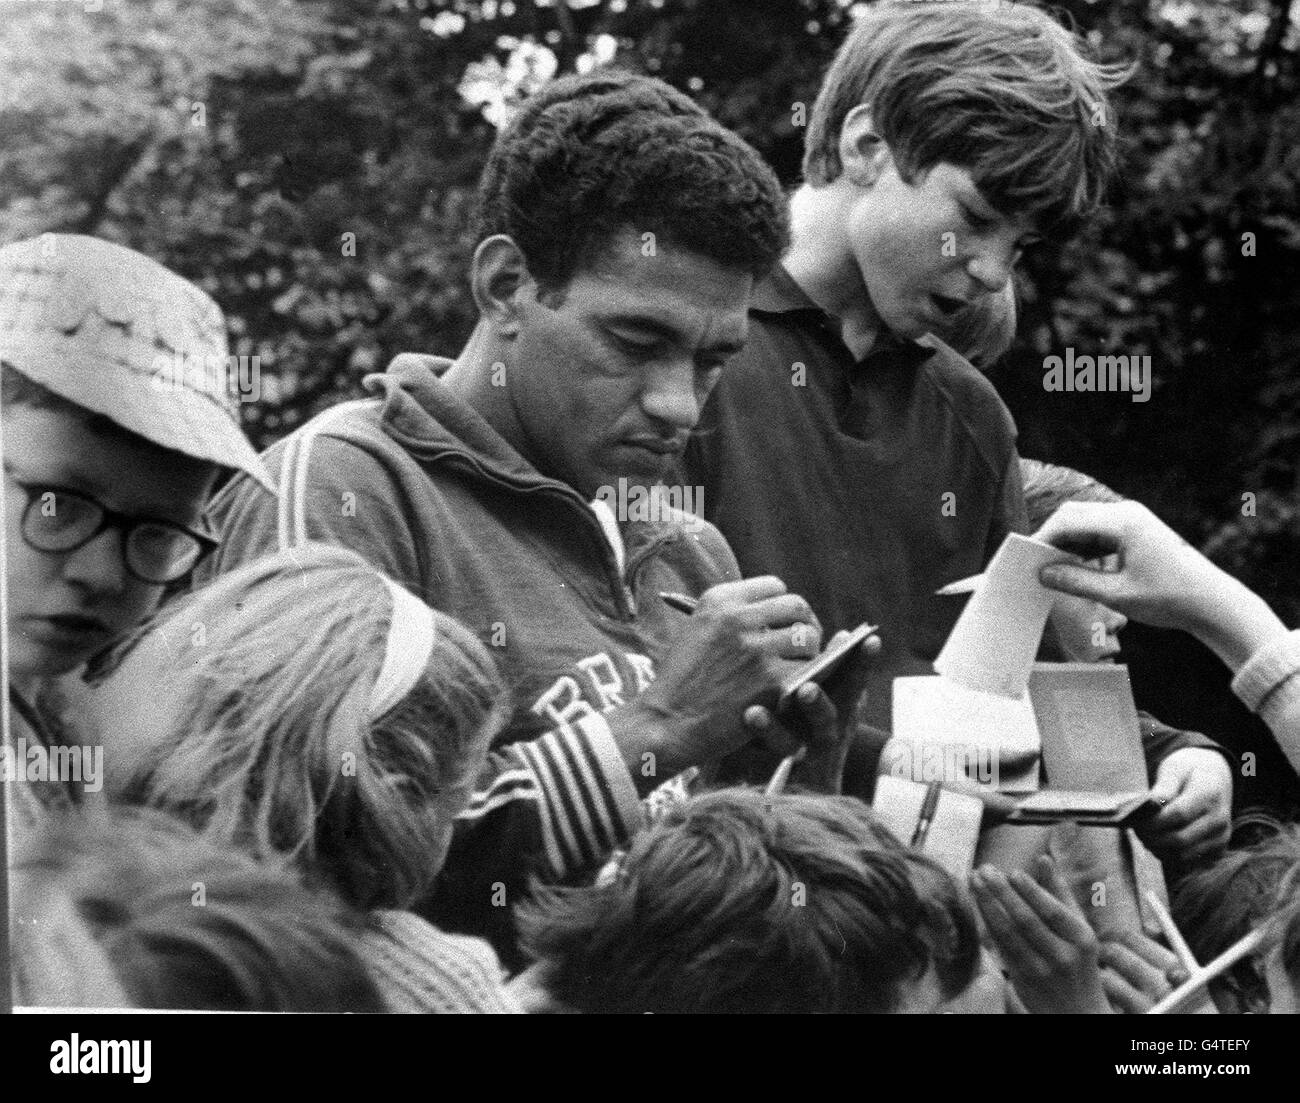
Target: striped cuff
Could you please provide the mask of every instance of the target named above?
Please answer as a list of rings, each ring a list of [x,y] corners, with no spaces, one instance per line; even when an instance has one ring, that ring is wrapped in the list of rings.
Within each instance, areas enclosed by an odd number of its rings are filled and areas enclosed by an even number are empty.
[[[642,808],[634,784],[606,721],[598,715],[585,716],[566,728],[554,730],[516,748],[538,779],[540,791],[539,807],[546,851],[556,877],[562,878],[604,859],[612,850],[624,843],[643,822]]]
[[[1259,649],[1240,669],[1232,681],[1232,690],[1251,712],[1259,713],[1267,699],[1289,679],[1300,672],[1300,629],[1275,639]]]

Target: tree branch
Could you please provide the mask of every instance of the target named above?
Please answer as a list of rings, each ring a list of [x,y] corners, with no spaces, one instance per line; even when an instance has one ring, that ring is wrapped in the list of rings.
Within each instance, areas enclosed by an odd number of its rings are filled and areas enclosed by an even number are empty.
[[[110,158],[98,177],[95,188],[89,199],[85,213],[66,229],[70,232],[90,235],[96,231],[106,212],[108,204],[113,194],[126,179],[139,162],[150,143],[151,135],[146,133],[129,142]]]

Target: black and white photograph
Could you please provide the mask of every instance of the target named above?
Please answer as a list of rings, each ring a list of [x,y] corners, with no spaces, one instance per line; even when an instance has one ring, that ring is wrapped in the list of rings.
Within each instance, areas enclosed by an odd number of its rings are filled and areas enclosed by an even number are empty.
[[[324,1024],[315,1045],[386,1033],[376,1015],[924,1015],[973,1050],[1000,1037],[979,1015],[1110,1017],[1025,1028],[1056,1079],[1183,1089],[1281,1072],[1287,1032],[1259,1017],[1300,1011],[1300,0],[0,0],[0,511],[3,515],[0,1006],[22,1020],[21,1064],[39,1082],[191,1083],[218,1036],[270,1044]],[[920,1056],[928,1028],[878,1023],[877,1045]]]

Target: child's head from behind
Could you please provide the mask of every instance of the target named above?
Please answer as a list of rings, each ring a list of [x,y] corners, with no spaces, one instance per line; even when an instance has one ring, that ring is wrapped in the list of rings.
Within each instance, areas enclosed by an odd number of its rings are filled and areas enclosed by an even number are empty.
[[[1175,919],[1187,935],[1189,946],[1199,961],[1207,963],[1272,916],[1281,921],[1281,941],[1262,956],[1249,958],[1238,964],[1210,987],[1216,1002],[1224,1012],[1300,1013],[1300,825],[1270,823],[1268,832],[1248,845],[1232,848],[1214,864],[1185,874],[1172,901]]]
[[[1263,967],[1270,1004],[1269,1009],[1271,1014],[1300,1014],[1300,892],[1295,891],[1295,882],[1300,879],[1293,875],[1290,899],[1282,915],[1283,930],[1280,943],[1266,954]]]
[[[359,935],[359,921],[330,894],[309,890],[285,866],[263,863],[207,840],[161,812],[121,811],[108,818],[52,817],[17,855],[13,875],[16,1002],[38,1006],[96,1006],[255,1011],[382,1011],[384,1005],[352,948]]]
[[[200,289],[152,260],[120,245],[76,234],[50,234],[0,247],[0,342],[10,623],[11,671],[20,683],[66,673],[152,610],[167,584],[185,573],[212,543],[199,518],[220,467],[244,470],[269,485],[265,471],[237,424],[235,404],[226,389],[228,361],[224,322],[218,306]]]
[[[168,809],[216,839],[262,854],[290,856],[358,907],[405,907],[427,892],[446,852],[454,817],[461,811],[503,715],[503,691],[490,655],[466,627],[429,608],[347,550],[311,544],[261,559],[220,577],[176,606],[117,657],[118,665],[97,689],[92,727],[105,745],[106,785],[128,801]]]
[[[1073,595],[1058,593],[1054,597],[1051,615],[1052,624],[1067,660],[1081,662],[1111,662],[1121,649],[1116,635],[1128,622],[1124,615],[1098,602]],[[1124,498],[1100,482],[1074,469],[1022,458],[1021,466],[1030,530],[1037,531],[1055,511],[1068,501],[1119,502]]]
[[[974,976],[979,954],[974,915],[947,874],[921,855],[905,849],[877,823],[869,807],[854,798],[791,794],[768,797],[751,790],[728,788],[681,803],[632,841],[615,874],[588,888],[542,890],[518,912],[525,948],[537,960],[548,995],[563,1006],[583,1012],[871,1012],[932,1010],[967,987]]]

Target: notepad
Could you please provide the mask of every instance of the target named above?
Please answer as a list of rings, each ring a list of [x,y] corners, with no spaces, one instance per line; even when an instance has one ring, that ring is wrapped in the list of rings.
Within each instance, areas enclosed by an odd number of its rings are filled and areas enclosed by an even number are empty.
[[[1034,709],[1028,692],[1014,699],[972,689],[941,676],[903,676],[893,680],[892,735],[880,770],[917,782],[950,781],[957,775],[1005,793],[1034,792],[1039,786],[1040,741]]]
[[[978,798],[943,788],[939,794],[931,822],[920,848],[963,884],[973,866],[984,805]],[[909,844],[917,827],[928,786],[894,776],[881,776],[877,782],[871,806],[882,824],[905,845]]]
[[[1007,823],[1034,824],[1051,824],[1066,821],[1076,821],[1083,825],[1120,827],[1141,816],[1155,810],[1155,805],[1148,792],[1118,793],[1087,792],[1066,790],[1043,790],[1020,801],[1007,819]]]
[[[1008,535],[989,564],[981,582],[965,606],[933,666],[941,676],[972,689],[1018,700],[1023,697],[1055,594],[1038,582],[1040,568],[1053,563],[1074,561],[1078,558],[1040,541],[1014,533]]]
[[[1149,786],[1141,739],[1141,731],[1128,673],[1124,664],[1034,663],[1028,685],[1042,745],[1043,764],[1047,785],[1050,789],[1118,793],[1145,792]]]

